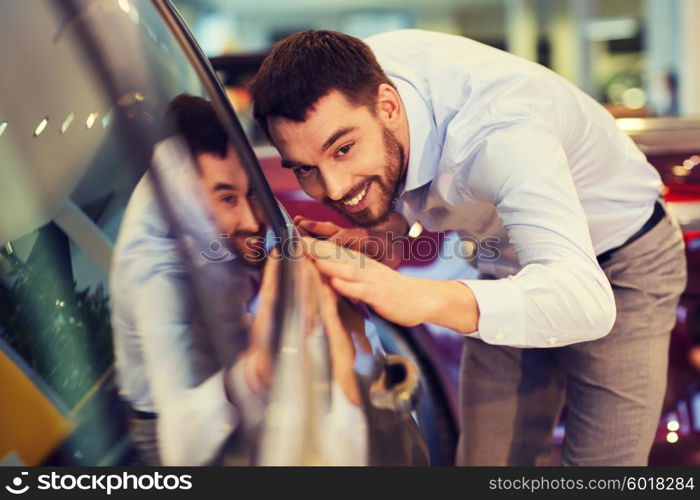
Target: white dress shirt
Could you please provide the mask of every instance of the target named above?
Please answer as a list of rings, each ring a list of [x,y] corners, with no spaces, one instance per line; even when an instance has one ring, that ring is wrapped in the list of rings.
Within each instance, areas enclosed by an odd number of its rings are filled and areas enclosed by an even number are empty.
[[[398,208],[410,223],[419,220],[429,231],[453,231],[481,242],[477,263],[481,272],[501,279],[489,280],[464,280],[476,297],[480,313],[477,335],[488,343],[525,347],[553,347],[599,338],[609,333],[616,316],[613,292],[595,256],[624,243],[649,218],[662,187],[661,178],[634,144],[616,125],[612,116],[597,102],[558,75],[537,64],[462,37],[414,30],[405,30],[377,35],[366,40],[386,73],[396,85],[408,117],[410,148],[407,176]]]

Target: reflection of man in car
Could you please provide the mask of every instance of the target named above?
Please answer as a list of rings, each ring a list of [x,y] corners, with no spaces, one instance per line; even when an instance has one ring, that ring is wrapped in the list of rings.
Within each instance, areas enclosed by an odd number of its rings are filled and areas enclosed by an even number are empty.
[[[391,213],[396,207],[410,224],[418,220],[430,231],[452,231],[476,239],[498,237],[499,260],[479,263],[482,279],[459,282],[408,278],[380,263],[361,259],[346,251],[339,259],[330,242],[317,242],[317,265],[340,294],[364,301],[389,320],[408,326],[428,321],[484,340],[466,339],[462,371],[463,418],[459,462],[466,464],[538,464],[548,462],[552,431],[563,403],[568,406],[563,461],[568,464],[645,464],[660,414],[665,384],[669,335],[686,278],[682,236],[658,199],[662,185],[659,176],[605,110],[584,93],[545,68],[465,38],[413,30],[380,34],[364,42],[343,34],[321,31],[300,32],[278,43],[263,64],[252,86],[255,116],[281,154],[283,167],[292,169],[305,193],[334,207],[359,226],[392,230],[407,225]],[[301,225],[313,233],[318,226]]]
[[[228,143],[225,133],[216,118],[210,105],[195,97],[180,95],[171,102],[170,111],[191,152],[195,154],[200,183],[222,238],[237,255],[242,256],[246,264],[259,265],[264,264],[264,241],[266,230],[264,215],[248,182],[248,178],[233,149]]]
[[[206,464],[216,460],[234,429],[256,425],[262,406],[260,392],[265,386],[268,361],[265,344],[248,338],[247,303],[254,297],[260,277],[259,262],[242,258],[263,243],[249,240],[264,237],[266,225],[249,185],[247,176],[230,146],[209,102],[182,94],[171,103],[169,114],[185,142],[173,137],[156,145],[153,168],[157,168],[174,220],[166,220],[148,177],[143,178],[129,202],[116,246],[111,279],[116,360],[121,393],[133,409],[134,438],[147,464]],[[186,248],[193,251],[195,272],[207,285],[206,308],[212,314],[206,319],[197,305],[191,281],[177,244],[174,222]],[[264,283],[255,324],[269,316],[271,293]],[[224,242],[214,253],[212,243]],[[253,323],[251,336],[260,329]]]

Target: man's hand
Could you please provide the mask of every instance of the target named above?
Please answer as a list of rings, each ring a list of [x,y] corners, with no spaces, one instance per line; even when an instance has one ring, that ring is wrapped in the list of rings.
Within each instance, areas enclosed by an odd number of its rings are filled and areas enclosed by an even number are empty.
[[[293,220],[304,236],[310,236],[315,238],[328,240],[337,245],[360,252],[394,269],[398,268],[402,261],[402,255],[408,242],[402,237],[406,232],[407,223],[400,214],[394,213],[386,224],[377,229],[349,228],[343,228],[331,222],[316,221],[297,216]]]
[[[327,278],[321,275],[311,259],[308,258],[299,263],[302,292],[306,300],[304,306],[304,327],[306,336],[312,333],[320,320],[328,340],[333,372],[333,377],[349,400],[356,405],[360,405],[360,394],[354,372],[355,350],[357,346],[368,353],[371,349],[364,332],[364,321],[349,303],[332,289]],[[277,296],[277,279],[280,262],[279,252],[274,249],[265,265],[260,292],[259,305],[250,332],[249,346],[237,361],[243,363],[243,372],[247,386],[256,394],[264,395],[272,383],[273,365],[269,342],[273,311]]]
[[[360,391],[354,371],[354,366],[356,354],[356,345],[366,352],[370,352],[371,348],[365,335],[364,326],[364,321],[349,303],[335,292],[328,283],[328,279],[320,274],[310,260],[304,263],[309,265],[316,274],[314,280],[317,285],[315,291],[318,295],[318,311],[328,342],[333,378],[351,403],[357,406],[361,403]]]
[[[330,242],[306,237],[305,240],[311,256],[322,274],[329,277],[332,288],[342,295],[357,301],[363,301],[386,319],[403,326],[414,326],[424,322],[435,323],[463,333],[470,333],[477,330],[479,316],[478,307],[474,296],[469,288],[460,282],[429,280],[406,277],[394,270],[351,249],[340,247]]]
[[[239,360],[245,364],[244,374],[247,385],[255,392],[264,394],[271,385],[273,363],[269,345],[270,331],[272,326],[273,312],[277,297],[277,280],[280,263],[278,250],[274,249],[265,263],[259,295],[259,304],[249,333],[249,346],[241,355]]]

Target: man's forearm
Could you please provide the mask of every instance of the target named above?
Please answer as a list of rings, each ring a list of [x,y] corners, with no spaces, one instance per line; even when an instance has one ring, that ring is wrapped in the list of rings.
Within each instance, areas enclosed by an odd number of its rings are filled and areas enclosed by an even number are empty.
[[[418,279],[420,290],[420,296],[425,298],[425,322],[437,324],[464,334],[474,332],[478,329],[479,310],[475,297],[470,288],[461,282]]]

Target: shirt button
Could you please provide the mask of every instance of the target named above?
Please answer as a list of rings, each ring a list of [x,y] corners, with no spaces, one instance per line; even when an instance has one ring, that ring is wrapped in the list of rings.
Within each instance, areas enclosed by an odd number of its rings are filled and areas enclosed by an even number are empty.
[[[496,340],[502,340],[505,338],[505,334],[501,331],[498,331],[495,336]]]
[[[556,344],[558,340],[556,337],[550,337],[548,340],[549,345],[551,346]]]

